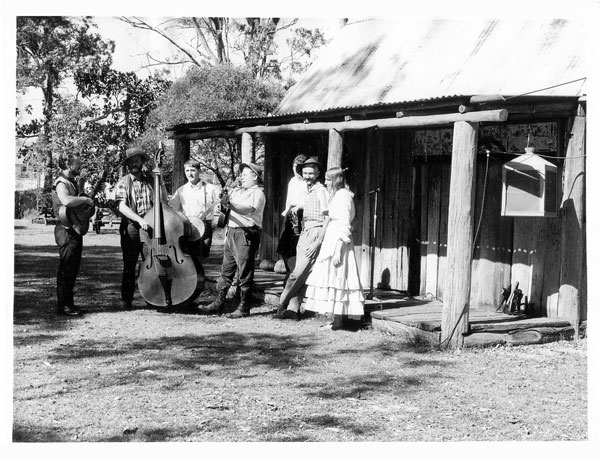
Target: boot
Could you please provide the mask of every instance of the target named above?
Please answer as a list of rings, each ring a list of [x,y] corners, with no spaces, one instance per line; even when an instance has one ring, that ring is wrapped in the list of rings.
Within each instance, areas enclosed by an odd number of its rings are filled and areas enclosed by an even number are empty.
[[[203,312],[211,313],[215,313],[220,316],[223,314],[228,288],[223,288],[217,291],[216,299],[205,308],[201,308]]]
[[[241,291],[241,299],[239,305],[235,311],[226,316],[231,319],[235,319],[249,316],[250,312],[250,295],[249,291]]]

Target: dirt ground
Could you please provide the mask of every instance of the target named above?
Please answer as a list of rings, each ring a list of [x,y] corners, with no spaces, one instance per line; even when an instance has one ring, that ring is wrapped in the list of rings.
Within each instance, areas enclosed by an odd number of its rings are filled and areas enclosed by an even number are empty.
[[[58,257],[51,227],[15,221],[13,442],[243,441],[340,441],[587,440],[587,340],[556,342],[542,345],[465,350],[455,353],[432,351],[399,343],[392,337],[368,328],[356,332],[327,330],[319,317],[295,323],[274,321],[270,306],[258,305],[249,318],[237,320],[198,314],[190,309],[167,314],[146,307],[138,297],[132,311],[120,311],[119,288],[122,265],[118,236],[115,231],[86,235],[81,271],[76,288],[76,303],[90,311],[81,319],[55,316],[55,275]],[[204,293],[200,301],[210,302],[210,292]]]

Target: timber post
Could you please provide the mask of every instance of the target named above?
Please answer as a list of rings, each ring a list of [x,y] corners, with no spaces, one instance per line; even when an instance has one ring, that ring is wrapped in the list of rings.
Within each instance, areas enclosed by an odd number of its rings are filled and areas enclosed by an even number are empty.
[[[277,261],[277,254],[275,253],[274,238],[276,237],[275,230],[275,226],[277,215],[277,211],[274,176],[274,167],[272,141],[271,136],[265,135],[262,139],[264,147],[263,180],[266,201],[263,216],[263,221],[259,251],[259,259]]]
[[[188,140],[176,138],[174,141],[173,168],[172,183],[172,188],[171,192],[173,193],[181,186],[187,182],[184,170],[184,164],[190,157],[190,141]]]
[[[581,309],[587,295],[585,282],[586,262],[585,217],[585,127],[586,119],[584,109],[580,106],[577,114],[574,118],[564,162],[564,184],[563,195],[560,208],[561,222],[561,243],[559,296],[558,300],[559,310],[559,315],[568,319],[575,332],[573,339],[578,340],[581,317]]]
[[[241,136],[241,158],[243,163],[247,163],[252,162],[253,158],[253,138],[250,133],[244,132]]]
[[[447,274],[444,293],[441,330],[441,341],[449,348],[461,348],[464,343],[463,334],[468,331],[469,303],[471,280],[473,240],[473,215],[474,209],[475,175],[478,124],[462,121],[458,121],[454,125],[449,197],[447,251]]]
[[[343,134],[335,129],[329,129],[328,155],[327,156],[327,165],[326,169],[329,169],[333,167],[342,167],[343,143]]]

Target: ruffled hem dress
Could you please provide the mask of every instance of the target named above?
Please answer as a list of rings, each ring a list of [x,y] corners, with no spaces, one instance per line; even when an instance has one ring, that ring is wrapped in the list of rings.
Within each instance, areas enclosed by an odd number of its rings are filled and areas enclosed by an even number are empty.
[[[314,266],[306,282],[307,287],[304,308],[318,313],[347,316],[356,320],[364,315],[364,296],[362,286],[360,281],[351,233],[351,223],[355,216],[355,209],[353,201],[353,195],[348,189],[340,189],[335,194],[329,204],[329,215],[331,219],[328,225],[320,251]],[[343,242],[340,265],[336,267],[332,262],[336,245],[339,240]]]

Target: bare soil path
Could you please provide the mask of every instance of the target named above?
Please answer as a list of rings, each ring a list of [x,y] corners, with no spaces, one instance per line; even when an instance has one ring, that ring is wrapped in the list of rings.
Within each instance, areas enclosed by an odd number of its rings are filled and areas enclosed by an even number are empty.
[[[253,308],[251,317],[238,320],[195,314],[192,310],[166,314],[144,307],[138,298],[134,311],[120,311],[119,287],[122,264],[117,232],[87,235],[75,300],[90,312],[80,319],[55,316],[55,275],[58,259],[52,228],[15,221],[15,252],[13,440],[17,442],[119,441],[355,441],[526,440],[585,440],[587,436],[587,340],[447,353],[409,347],[375,330],[333,332],[322,327],[324,320],[316,318],[295,323],[272,321],[269,306]],[[200,300],[210,301],[209,291]]]

